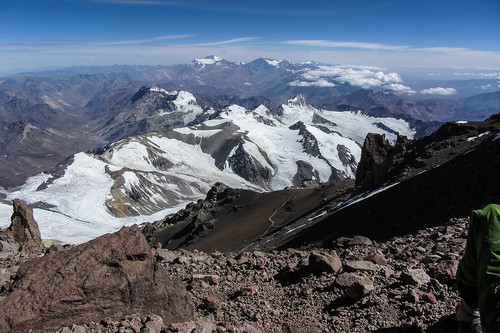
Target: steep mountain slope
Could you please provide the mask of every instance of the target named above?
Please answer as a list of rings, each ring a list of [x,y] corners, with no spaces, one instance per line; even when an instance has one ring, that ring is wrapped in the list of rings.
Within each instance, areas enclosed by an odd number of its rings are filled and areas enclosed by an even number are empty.
[[[2,248],[0,252],[0,303],[5,310],[2,314],[2,331],[46,331],[50,328],[56,332],[75,331],[177,331],[318,332],[457,332],[455,310],[459,297],[454,277],[456,268],[465,248],[468,219],[450,219],[444,226],[420,230],[416,233],[391,238],[386,242],[377,242],[363,236],[341,237],[335,240],[333,250],[326,249],[234,252],[170,251],[155,244],[149,245],[137,227],[125,228],[79,246],[57,245],[31,253],[26,251],[36,238],[18,238],[9,230],[0,232]],[[18,201],[13,224],[20,230],[38,230],[29,207]],[[206,197],[212,199],[226,192],[220,184]],[[143,303],[151,299],[163,302],[164,314],[154,301],[146,307]],[[30,219],[29,225],[24,227],[19,224],[21,216]],[[101,300],[105,301],[105,311],[97,311]],[[139,297],[122,297],[134,293],[141,289]]]
[[[115,229],[117,225],[156,219],[186,203],[204,197],[213,184],[220,181],[233,188],[251,189],[258,192],[279,190],[288,187],[309,187],[341,180],[354,178],[364,138],[368,132],[383,133],[394,142],[398,133],[412,137],[414,132],[406,121],[389,118],[373,118],[361,113],[324,111],[316,109],[299,96],[274,110],[260,106],[251,111],[235,104],[218,111],[212,109],[202,110],[189,93],[179,92],[172,94],[157,88],[141,91],[144,95],[134,100],[139,103],[146,94],[158,102],[158,107],[172,106],[172,110],[145,108],[147,112],[170,112],[178,116],[179,122],[186,123],[191,116],[211,118],[197,125],[180,127],[167,131],[134,136],[105,146],[88,153],[80,153],[63,163],[51,173],[30,178],[25,186],[5,194],[10,198],[18,197],[47,210],[58,216],[60,225],[68,223],[68,219],[75,219],[73,229],[78,231],[78,238],[84,234],[79,225],[85,230],[91,225],[95,230],[89,233],[89,239],[97,233]],[[61,231],[54,222],[45,237],[61,237]],[[188,103],[179,96],[189,96]],[[64,239],[71,240],[70,231]],[[43,234],[46,225],[41,221]]]
[[[165,130],[171,128],[184,126],[193,121],[204,111],[198,104],[196,99],[191,93],[182,90],[176,91],[169,91],[156,86],[149,88],[143,87],[130,97],[120,101],[116,108],[110,111],[103,117],[98,117],[95,131],[102,137],[110,142],[116,141],[129,136],[159,130]]]
[[[0,184],[4,186],[13,186],[18,185],[25,181],[26,177],[52,168],[69,155],[77,151],[86,150],[97,145],[102,145],[105,141],[94,135],[86,135],[86,131],[81,125],[82,118],[73,111],[70,106],[61,101],[54,101],[48,97],[37,99],[25,98],[10,95],[0,106]]]
[[[51,169],[69,156],[79,151],[86,150],[103,144],[107,142],[93,133],[89,123],[89,118],[83,108],[86,103],[97,94],[105,90],[113,90],[118,87],[125,87],[133,85],[127,75],[109,73],[105,75],[100,74],[90,75],[77,74],[69,77],[53,77],[19,76],[2,80],[0,84],[0,125],[2,129],[0,133],[0,185],[8,187],[20,185],[25,181],[27,177]]]
[[[403,159],[394,164],[392,171],[387,171],[385,179],[380,183],[385,186],[373,191],[360,193],[344,204],[331,210],[324,216],[317,219],[315,224],[302,232],[292,235],[280,243],[282,247],[297,246],[305,244],[326,246],[339,235],[348,235],[358,234],[370,236],[372,239],[385,240],[392,235],[406,234],[426,227],[440,225],[452,217],[468,216],[473,209],[478,209],[489,203],[498,202],[500,194],[497,184],[497,171],[500,166],[500,115],[495,115],[483,123],[456,123],[445,126],[433,136],[417,141],[413,149],[402,155],[414,157],[410,159]]]
[[[497,170],[500,166],[500,114],[482,122],[457,122],[444,124],[435,134],[414,141],[401,139],[392,147],[383,136],[370,134],[365,142],[355,185],[341,182],[316,188],[310,192],[289,190],[281,193],[278,199],[264,193],[258,198],[251,198],[245,193],[233,193],[226,189],[216,196],[208,196],[206,200],[144,228],[144,232],[153,241],[159,241],[169,249],[184,248],[208,251],[235,251],[243,249],[254,249],[267,250],[292,247],[332,247],[338,237],[363,235],[378,241],[385,241],[391,237],[446,223],[450,218],[467,216],[471,211],[491,202],[497,202],[500,195],[496,180]],[[229,229],[236,234],[245,231],[245,237],[229,238],[226,233]],[[239,221],[236,228],[231,225],[232,221]],[[253,217],[248,222],[246,216]]]

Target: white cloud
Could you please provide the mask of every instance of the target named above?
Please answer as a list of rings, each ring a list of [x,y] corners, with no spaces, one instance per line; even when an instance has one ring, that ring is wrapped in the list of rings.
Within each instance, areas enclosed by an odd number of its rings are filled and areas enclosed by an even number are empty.
[[[500,73],[479,73],[480,78],[481,77],[488,78],[496,78],[496,77],[500,78]]]
[[[425,89],[420,91],[421,94],[425,94],[444,95],[452,95],[457,93],[456,89],[452,88],[434,87],[436,88],[431,88]]]
[[[398,74],[393,72],[389,73],[385,73],[378,68],[372,67],[369,68],[365,67],[331,66],[321,66],[317,69],[308,70],[301,74],[299,78],[290,83],[291,86],[297,86],[301,87],[310,86],[331,87],[336,85],[332,81],[343,83],[347,83],[356,86],[367,89],[378,88],[406,93],[416,93],[412,89],[402,84],[402,79]]]
[[[490,84],[486,84],[488,85],[481,85],[481,89],[486,90],[492,87],[492,85]]]
[[[231,44],[248,41],[256,39],[256,37],[245,37],[243,38],[239,38],[221,41],[209,43],[205,43],[197,44],[199,46],[213,46],[222,45]]]
[[[417,92],[409,87],[396,83],[397,84],[392,83],[394,84],[391,84],[384,86],[384,89],[391,90],[395,92],[402,93],[410,94],[414,94]]]
[[[431,47],[429,48],[416,48],[416,50],[427,52],[436,53],[452,53],[459,52],[470,51],[470,50],[465,48],[447,47]]]
[[[455,76],[476,76],[476,73],[472,73],[469,72],[465,73],[454,73]]]
[[[459,73],[457,72],[453,74],[456,76],[468,76],[484,78],[500,78],[500,73],[496,72],[486,73],[482,72],[478,73],[470,72]]]
[[[172,40],[183,39],[193,37],[197,35],[190,35],[186,34],[184,35],[170,35],[155,37],[147,39],[136,40],[122,41],[110,42],[102,43],[102,45],[122,45],[139,44],[168,40]]]
[[[378,50],[399,50],[409,48],[409,46],[397,46],[378,43],[349,42],[343,42],[324,40],[292,40],[283,42],[283,44],[295,45],[310,46],[322,47],[335,48],[356,48]]]

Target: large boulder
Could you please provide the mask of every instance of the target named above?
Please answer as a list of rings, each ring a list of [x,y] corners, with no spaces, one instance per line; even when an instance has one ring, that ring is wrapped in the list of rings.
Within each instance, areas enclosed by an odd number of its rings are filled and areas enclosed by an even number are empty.
[[[321,274],[325,272],[328,273],[335,273],[339,272],[342,268],[342,264],[336,252],[336,251],[327,252],[325,251],[312,251],[309,257],[309,267],[310,271],[316,274]]]
[[[189,321],[194,319],[194,304],[182,283],[171,280],[164,269],[156,263],[146,239],[137,226],[132,226],[121,230],[113,234],[107,234],[89,242],[64,251],[48,254],[43,257],[31,259],[21,265],[18,271],[18,280],[14,283],[12,292],[0,302],[0,331],[7,332],[47,331],[74,324],[106,320],[118,320],[129,315],[147,316],[154,314],[161,316],[165,324]]]
[[[40,231],[38,225],[33,216],[33,209],[19,199],[15,199],[13,202],[13,213],[11,217],[11,224],[8,229],[4,231],[4,237],[9,241],[18,245],[20,252],[27,256],[31,256],[40,254],[44,252],[45,248],[42,242]]]

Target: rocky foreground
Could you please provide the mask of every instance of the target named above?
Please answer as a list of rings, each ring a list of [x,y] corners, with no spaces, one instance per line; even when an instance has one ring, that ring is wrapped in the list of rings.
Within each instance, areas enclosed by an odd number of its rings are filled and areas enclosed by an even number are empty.
[[[452,219],[447,226],[425,229],[416,234],[391,239],[385,243],[375,243],[365,237],[342,238],[332,245],[333,250],[317,249],[303,251],[291,249],[285,251],[215,254],[194,252],[157,250],[156,257],[167,270],[173,278],[183,281],[194,298],[196,305],[196,321],[185,332],[246,332],[455,332],[454,311],[459,298],[456,290],[454,277],[459,259],[464,249],[468,219]]]
[[[379,244],[365,237],[339,238],[326,249],[293,249],[272,252],[204,253],[197,251],[173,251],[150,247],[137,227],[125,228],[117,233],[103,236],[91,242],[77,246],[51,246],[42,257],[36,257],[21,244],[17,253],[10,230],[1,232],[0,331],[27,332],[219,332],[455,332],[454,310],[458,299],[454,276],[466,242],[468,218],[450,220],[443,226],[430,228]],[[29,216],[29,208],[18,204],[23,212]],[[32,249],[32,241],[24,239],[27,243]]]

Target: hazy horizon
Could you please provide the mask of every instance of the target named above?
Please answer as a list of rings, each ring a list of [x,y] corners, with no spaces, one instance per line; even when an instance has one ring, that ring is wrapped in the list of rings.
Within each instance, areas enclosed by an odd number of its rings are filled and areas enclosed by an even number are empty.
[[[333,64],[375,66],[389,69],[436,68],[477,69],[500,70],[500,2],[491,0],[473,1],[415,1],[407,2],[391,0],[377,1],[358,1],[354,4],[337,1],[271,1],[233,2],[225,0],[207,2],[196,0],[186,1],[140,0],[19,0],[0,4],[0,73],[6,74],[50,67],[106,65],[167,65],[187,63],[193,59],[213,54],[231,61],[249,61],[262,57],[287,60],[295,62],[315,61]]]

